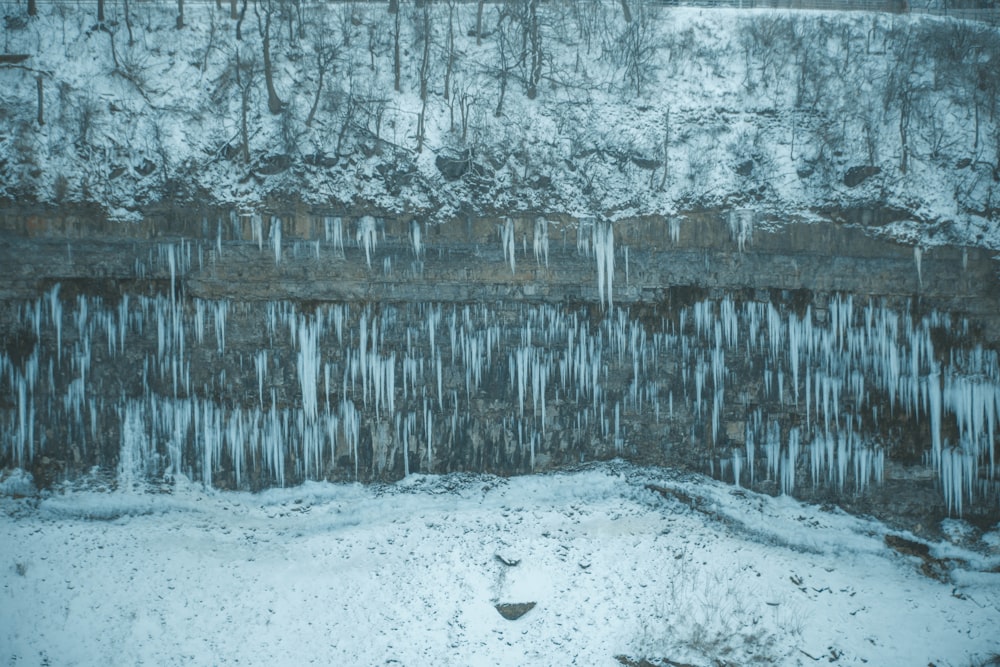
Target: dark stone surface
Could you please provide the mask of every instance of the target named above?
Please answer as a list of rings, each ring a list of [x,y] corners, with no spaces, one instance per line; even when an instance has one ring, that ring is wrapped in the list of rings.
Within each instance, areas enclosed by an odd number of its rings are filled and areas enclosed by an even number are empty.
[[[536,606],[536,602],[528,602],[524,603],[501,603],[494,605],[500,615],[509,621],[515,621],[522,617]]]
[[[876,166],[856,166],[848,169],[844,177],[843,181],[845,185],[852,188],[859,185],[869,178],[881,173],[881,168]]]

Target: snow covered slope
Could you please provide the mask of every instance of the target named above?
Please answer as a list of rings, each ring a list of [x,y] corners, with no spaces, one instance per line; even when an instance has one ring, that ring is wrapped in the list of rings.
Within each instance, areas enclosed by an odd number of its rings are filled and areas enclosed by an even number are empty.
[[[565,473],[506,479],[467,475],[418,476],[387,486],[312,484],[254,495],[178,487],[172,494],[71,491],[35,501],[0,498],[0,657],[11,664],[492,665],[617,665],[616,655],[689,664],[979,665],[1000,651],[999,532],[980,535],[965,523],[949,521],[953,542],[933,543],[924,559],[889,549],[886,541],[907,546],[906,535],[894,535],[882,524],[794,501],[757,495],[707,480],[611,463]],[[505,620],[493,606],[500,603],[536,603],[519,620]]]
[[[980,23],[908,15],[674,8],[633,1],[633,20],[626,24],[617,1],[540,3],[516,2],[486,5],[481,40],[475,37],[475,3],[402,3],[399,15],[389,14],[384,3],[304,4],[270,0],[250,4],[241,23],[211,2],[188,4],[183,29],[177,29],[174,4],[109,2],[106,22],[98,24],[91,5],[42,4],[38,17],[8,16],[3,50],[31,56],[19,66],[0,68],[0,197],[20,202],[99,202],[113,217],[136,218],[154,201],[213,201],[258,208],[270,198],[301,199],[317,209],[378,211],[441,221],[466,213],[554,212],[620,218],[643,214],[675,215],[704,206],[749,206],[777,217],[831,215],[843,207],[889,207],[899,220],[891,233],[925,245],[957,241],[999,247],[996,201],[1000,190],[1000,34]],[[265,85],[264,34],[273,71],[273,100]],[[45,100],[41,114],[36,104],[39,84]]]

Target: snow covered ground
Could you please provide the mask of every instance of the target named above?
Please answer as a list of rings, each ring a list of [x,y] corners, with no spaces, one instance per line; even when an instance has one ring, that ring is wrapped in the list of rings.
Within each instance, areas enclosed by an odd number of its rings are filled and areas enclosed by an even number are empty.
[[[611,462],[570,472],[509,479],[470,475],[412,476],[397,484],[381,486],[313,484],[259,494],[208,492],[193,485],[166,492],[122,493],[76,490],[35,498],[0,497],[0,659],[11,665],[177,664],[326,665],[617,665],[616,655],[693,664],[979,665],[1000,653],[1000,531],[982,534],[954,520],[945,527],[952,540],[931,545],[929,564],[888,548],[886,525],[782,498],[761,496],[702,478]],[[494,607],[496,603],[537,603],[519,620],[505,620]]]

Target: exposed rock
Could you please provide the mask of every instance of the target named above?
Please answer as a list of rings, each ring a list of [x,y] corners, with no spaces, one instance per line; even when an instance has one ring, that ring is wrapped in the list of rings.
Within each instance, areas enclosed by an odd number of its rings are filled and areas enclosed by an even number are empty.
[[[157,166],[156,164],[147,158],[145,158],[141,163],[134,166],[133,168],[136,174],[141,177],[145,177],[151,175],[156,170]]]
[[[637,155],[633,155],[629,157],[634,164],[641,169],[650,170],[654,170],[662,165],[662,161],[647,158]]]
[[[469,168],[471,160],[471,154],[468,150],[458,155],[450,155],[439,154],[435,159],[435,165],[446,180],[458,180],[466,173]]]
[[[905,538],[897,535],[887,534],[885,538],[886,545],[902,554],[916,556],[922,559],[926,559],[930,557],[929,545],[923,543]]]
[[[754,161],[751,159],[743,162],[736,166],[735,170],[737,174],[744,177],[748,177],[752,174],[754,167]]]
[[[499,603],[494,606],[500,614],[507,620],[513,621],[519,619],[536,606],[536,602],[527,602],[525,603]]]
[[[292,159],[290,156],[283,154],[268,156],[261,158],[259,165],[256,170],[257,173],[263,175],[275,175],[285,171],[292,165]]]
[[[917,557],[921,559],[921,571],[924,575],[939,581],[947,581],[949,577],[949,568],[947,562],[930,555],[929,545],[896,535],[886,534],[885,539],[887,546],[900,553]]]
[[[520,559],[511,558],[499,553],[495,555],[495,559],[508,567],[512,567],[516,566],[520,563]]]
[[[303,160],[308,165],[326,168],[332,168],[339,162],[339,158],[335,155],[329,155],[323,152],[309,154],[304,156]]]
[[[870,177],[879,174],[882,168],[875,166],[856,166],[848,169],[843,180],[844,184],[849,187],[855,187],[863,182]]]
[[[551,177],[544,175],[538,175],[529,181],[528,186],[537,190],[541,190],[550,188],[552,184],[552,180]]]

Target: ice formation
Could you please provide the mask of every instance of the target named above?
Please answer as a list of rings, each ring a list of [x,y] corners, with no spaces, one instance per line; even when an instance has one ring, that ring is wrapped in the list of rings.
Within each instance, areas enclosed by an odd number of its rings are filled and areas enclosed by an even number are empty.
[[[959,515],[971,501],[995,492],[1000,373],[996,352],[979,347],[938,350],[936,335],[963,335],[967,324],[934,312],[917,317],[876,302],[832,295],[822,305],[822,316],[811,306],[798,311],[771,299],[702,298],[653,318],[613,305],[614,229],[607,221],[581,221],[575,250],[596,268],[600,314],[572,305],[413,303],[318,303],[307,308],[291,302],[236,303],[185,296],[183,282],[204,252],[198,244],[182,240],[159,245],[141,270],[170,284],[169,294],[124,296],[116,303],[81,295],[67,296],[58,284],[17,308],[22,325],[33,342],[23,355],[0,353],[0,393],[10,398],[0,406],[0,453],[15,466],[28,467],[51,449],[47,425],[60,424],[80,457],[112,434],[120,441],[116,472],[123,487],[149,477],[185,475],[211,486],[224,477],[237,486],[325,478],[334,473],[359,477],[443,470],[455,465],[457,447],[471,448],[480,461],[507,462],[532,470],[543,456],[615,455],[636,450],[639,438],[673,440],[664,447],[702,446],[706,469],[718,469],[735,484],[769,484],[787,494],[810,485],[858,494],[885,477],[884,426],[897,417],[922,426],[927,462],[937,472],[946,506]],[[357,247],[346,260],[371,263],[379,227],[372,216],[357,220]],[[536,218],[531,245],[539,267],[549,262],[548,222]],[[498,227],[503,261],[515,273],[515,226],[507,219]],[[344,253],[342,220],[328,216],[323,222],[325,241],[337,255]],[[419,258],[427,252],[420,224],[413,222],[401,247]],[[276,263],[282,261],[281,222],[274,219],[268,235]],[[752,224],[734,213],[736,241],[749,241]],[[264,253],[260,215],[248,216],[254,241]],[[473,435],[475,414],[486,411],[491,423]],[[236,318],[240,336],[226,336]]]

